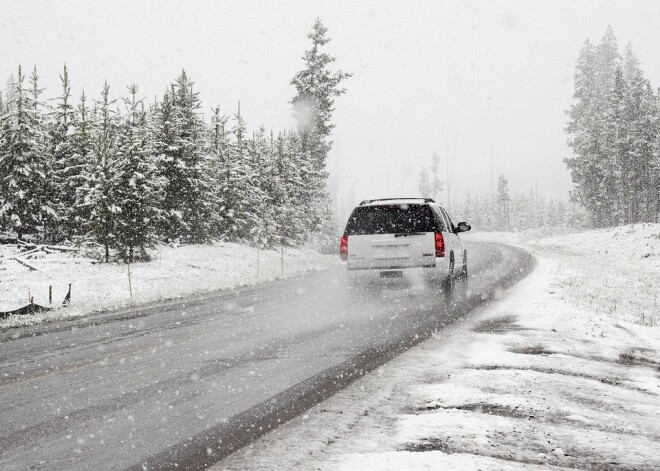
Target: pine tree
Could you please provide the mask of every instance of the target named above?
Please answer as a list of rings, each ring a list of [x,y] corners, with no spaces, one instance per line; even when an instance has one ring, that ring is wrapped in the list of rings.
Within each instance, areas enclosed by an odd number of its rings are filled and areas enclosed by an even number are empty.
[[[222,239],[227,238],[224,229],[226,214],[226,206],[224,198],[227,183],[227,172],[229,145],[227,137],[226,128],[228,117],[220,114],[220,107],[212,108],[211,127],[209,130],[209,136],[208,163],[210,179],[214,182],[210,189],[210,197],[213,207],[210,218],[210,233],[215,238]]]
[[[12,180],[10,176],[13,169],[13,160],[9,154],[11,131],[10,108],[9,104],[5,101],[0,108],[0,231],[7,231],[12,230],[11,215],[12,213],[11,208],[12,200],[9,196],[13,189],[11,185]]]
[[[431,182],[428,171],[425,167],[420,170],[418,181],[418,189],[420,196],[426,198],[431,194]]]
[[[568,209],[565,203],[561,200],[557,202],[556,211],[557,216],[556,221],[556,225],[563,227],[569,227],[568,218]],[[577,229],[576,227],[572,229]]]
[[[167,239],[174,239],[182,233],[181,227],[183,224],[179,201],[181,191],[179,187],[185,183],[185,179],[182,174],[184,164],[177,161],[177,149],[176,145],[177,135],[177,130],[180,125],[176,113],[172,90],[167,90],[164,95],[162,101],[156,105],[154,114],[153,135],[153,150],[155,154],[158,173],[158,177],[162,179],[165,185],[161,207],[164,211],[163,218],[160,222],[159,233]]]
[[[287,198],[290,208],[288,217],[285,225],[283,222],[283,229],[286,240],[299,242],[304,239],[309,226],[307,219],[307,212],[306,204],[307,193],[304,181],[305,175],[307,171],[304,164],[310,163],[301,159],[302,147],[299,133],[293,132],[284,135],[284,142],[282,159],[283,177],[285,181]]]
[[[160,227],[161,233],[170,239],[177,239],[185,242],[198,243],[208,240],[212,229],[211,216],[213,204],[207,198],[211,192],[205,151],[206,145],[204,124],[200,115],[200,101],[197,93],[193,89],[193,84],[184,70],[165,95],[158,112],[158,122],[156,126],[156,150],[158,157],[159,176],[163,178],[165,183],[163,202],[165,217]]]
[[[511,231],[510,218],[510,198],[509,194],[508,181],[502,173],[498,178],[497,193],[497,211],[498,219],[497,224],[501,230]]]
[[[115,111],[111,109],[115,102],[109,98],[109,85],[105,83],[102,92],[100,101],[96,102],[97,110],[96,125],[93,132],[94,154],[95,159],[84,174],[85,186],[82,191],[84,195],[84,206],[89,208],[90,218],[88,222],[90,233],[103,247],[105,263],[110,260],[110,248],[115,245],[116,239],[115,231],[116,227],[116,215],[121,209],[117,203],[117,188],[119,175],[117,159],[117,134],[119,125]]]
[[[296,87],[297,94],[292,101],[295,116],[298,122],[298,128],[301,134],[303,152],[314,145],[313,138],[318,138],[323,142],[315,142],[320,147],[313,150],[313,157],[317,160],[316,165],[317,169],[323,169],[325,165],[325,159],[331,143],[325,141],[334,127],[331,120],[335,98],[345,93],[345,89],[340,87],[341,82],[352,75],[339,70],[335,72],[331,71],[328,66],[337,59],[332,56],[320,50],[331,40],[326,37],[327,29],[318,17],[308,37],[312,42],[312,48],[305,52],[303,59],[306,67],[296,74],[290,83]]]
[[[627,88],[621,67],[617,67],[612,89],[607,99],[603,115],[603,135],[599,166],[599,173],[602,177],[597,195],[599,208],[599,219],[605,227],[625,223],[626,219],[626,203],[628,182],[624,181],[629,165],[629,151],[628,124],[625,114],[625,100],[627,93]]]
[[[569,146],[574,150],[574,155],[564,159],[576,188],[573,197],[593,214],[597,214],[597,187],[600,179],[598,165],[598,132],[596,128],[598,111],[597,105],[598,97],[596,82],[596,57],[595,50],[588,38],[582,47],[577,61],[574,79],[574,102],[568,112],[570,119],[566,129],[569,136]]]
[[[312,48],[306,51],[303,57],[305,67],[293,77],[291,83],[296,89],[296,95],[292,100],[294,115],[297,121],[300,138],[300,164],[302,182],[308,190],[306,197],[308,211],[306,217],[308,231],[314,232],[327,225],[327,210],[329,203],[325,188],[327,177],[325,165],[327,156],[331,146],[330,135],[334,125],[331,121],[335,98],[345,93],[345,89],[340,86],[343,81],[352,75],[341,71],[332,71],[329,67],[336,59],[321,49],[331,40],[326,37],[327,29],[317,17],[308,38],[312,41]]]
[[[80,183],[80,173],[82,169],[82,163],[77,159],[72,138],[75,124],[75,110],[71,102],[70,84],[67,66],[65,64],[61,77],[62,93],[55,101],[54,109],[51,114],[51,123],[49,133],[49,147],[53,165],[52,181],[53,198],[59,218],[57,233],[58,239],[81,232],[75,217],[76,197],[77,188]]]
[[[555,201],[551,198],[546,209],[547,210],[546,214],[546,222],[547,226],[551,227],[555,227],[559,225],[559,215],[557,211],[557,207]]]
[[[259,219],[252,205],[253,200],[251,192],[255,179],[254,170],[248,152],[248,142],[245,137],[246,131],[246,125],[241,114],[239,105],[238,110],[234,117],[235,123],[231,130],[232,139],[228,145],[226,173],[223,183],[222,201],[225,207],[225,215],[223,232],[229,240],[244,241],[249,240],[253,228],[258,225]]]
[[[600,42],[595,50],[595,83],[598,95],[602,97],[607,95],[614,84],[615,72],[620,63],[621,58],[618,49],[617,39],[614,34],[612,27],[608,26]]]
[[[35,65],[30,77],[31,88],[30,92],[32,109],[34,118],[34,127],[36,131],[32,145],[37,155],[42,176],[42,189],[37,190],[40,194],[40,213],[37,217],[41,220],[40,235],[40,240],[53,241],[57,240],[56,228],[59,218],[56,207],[56,197],[57,189],[54,180],[54,160],[48,144],[47,120],[45,114],[45,105],[41,99],[43,89],[39,87],[39,76]]]
[[[652,204],[654,191],[659,191],[653,185],[652,169],[653,151],[653,144],[656,138],[657,130],[658,109],[656,105],[656,99],[648,81],[644,76],[630,44],[626,48],[624,62],[624,78],[627,84],[625,100],[625,119],[627,123],[628,139],[628,153],[625,160],[626,166],[622,170],[622,178],[624,189],[625,223],[634,223],[653,220]]]
[[[660,188],[660,128],[658,127],[660,123],[656,122],[656,136],[653,142],[651,161],[649,167],[650,178],[649,179],[649,187],[647,190],[647,196],[649,207],[648,221],[655,222],[660,222],[660,191],[657,190]],[[660,116],[660,89],[656,95],[655,105],[656,109],[656,116]]]
[[[262,126],[248,143],[247,148],[250,164],[254,172],[255,184],[251,193],[251,206],[255,209],[256,225],[252,228],[251,235],[252,241],[260,247],[268,247],[278,244],[278,226],[275,217],[275,209],[273,205],[274,186],[275,182],[274,175],[275,170],[273,156],[270,151],[271,147],[266,137],[265,130]]]
[[[128,87],[129,97],[125,102],[127,113],[117,131],[117,179],[114,197],[120,210],[115,215],[115,242],[123,257],[129,264],[136,260],[148,259],[147,249],[153,247],[156,240],[156,227],[160,214],[159,206],[162,187],[161,180],[157,178],[155,161],[149,147],[147,117],[143,102],[137,98],[138,86],[134,84]]]
[[[93,141],[95,118],[87,105],[87,99],[83,90],[73,120],[71,141],[71,165],[79,168],[68,176],[69,180],[66,185],[74,190],[73,203],[71,207],[65,209],[64,214],[65,221],[64,230],[72,231],[64,235],[75,237],[83,237],[89,232],[89,223],[92,218],[92,206],[89,202],[90,193],[95,184],[97,165],[94,142]]]
[[[292,245],[300,240],[300,235],[304,233],[305,229],[303,222],[300,217],[301,213],[296,203],[297,190],[300,186],[299,176],[295,164],[297,149],[292,148],[292,142],[289,135],[285,133],[280,133],[275,141],[273,150],[274,168],[274,176],[272,200],[275,211],[274,219],[277,225],[280,244]]]
[[[25,85],[25,77],[19,65],[17,79],[7,111],[3,118],[0,151],[0,217],[9,228],[13,229],[21,240],[27,233],[43,240],[44,234],[44,219],[52,214],[52,208],[46,198],[47,161],[45,155],[45,134],[39,98],[38,77],[35,69],[30,80],[32,86],[29,90]]]
[[[6,113],[9,112],[9,108],[11,104],[15,103],[16,97],[16,84],[17,86],[16,80],[13,74],[10,75],[6,82],[6,93],[4,99],[3,98]]]
[[[433,199],[437,201],[441,192],[443,188],[442,182],[439,176],[440,157],[437,152],[433,152],[431,164],[430,169],[430,194]]]

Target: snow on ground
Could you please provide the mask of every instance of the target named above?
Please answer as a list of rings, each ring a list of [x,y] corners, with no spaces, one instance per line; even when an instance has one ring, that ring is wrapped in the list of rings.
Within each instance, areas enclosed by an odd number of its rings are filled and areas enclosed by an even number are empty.
[[[53,305],[60,305],[67,292],[69,283],[73,284],[71,307],[44,314],[13,317],[7,320],[0,320],[0,328],[36,323],[51,319],[81,316],[94,311],[108,310],[194,294],[249,285],[284,277],[296,276],[306,271],[326,268],[339,260],[335,255],[323,255],[308,248],[285,248],[283,270],[280,250],[260,251],[258,255],[256,249],[233,243],[224,243],[219,245],[196,245],[176,247],[163,246],[158,249],[153,260],[145,263],[137,263],[130,266],[131,275],[132,299],[129,290],[128,267],[124,264],[94,264],[61,254],[50,254],[28,262],[40,270],[32,271],[13,260],[0,261],[0,311],[12,310],[25,305],[31,295],[36,304],[48,306],[48,287],[53,285]],[[16,249],[0,245],[0,259],[13,255]],[[259,268],[257,273],[257,257]]]
[[[608,317],[651,326],[660,326],[660,245],[660,224],[639,224],[570,234],[539,238],[540,231],[532,231],[520,234],[494,233],[476,233],[469,236],[470,240],[487,240],[512,243],[526,247],[542,255],[559,261],[554,278],[554,286],[561,297],[574,306],[594,311]]]
[[[652,307],[660,294],[660,283],[643,290],[641,280],[634,277],[622,283],[640,299],[610,309],[610,298],[601,291],[613,287],[621,272],[653,273],[658,260],[660,224],[589,232],[522,243],[535,253],[539,263],[534,272],[500,299],[469,314],[464,319],[359,380],[335,396],[219,463],[215,469],[457,469],[660,469],[660,331],[657,308]],[[645,306],[647,317],[626,314],[625,309]],[[580,298],[596,287],[592,300],[583,303]]]

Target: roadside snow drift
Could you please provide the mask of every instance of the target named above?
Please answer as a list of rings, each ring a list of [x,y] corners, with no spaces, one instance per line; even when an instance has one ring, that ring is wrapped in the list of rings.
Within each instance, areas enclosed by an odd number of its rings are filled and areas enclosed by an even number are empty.
[[[130,264],[131,283],[129,287],[128,266],[124,264],[94,264],[63,254],[45,255],[40,259],[34,259],[29,262],[39,271],[31,270],[13,260],[0,261],[0,311],[15,309],[26,304],[31,296],[37,304],[48,306],[48,287],[53,286],[53,306],[59,305],[66,294],[69,283],[73,284],[71,307],[43,314],[14,317],[0,322],[0,328],[40,322],[49,319],[84,315],[93,311],[108,310],[155,301],[176,298],[193,294],[254,284],[279,278],[298,275],[308,270],[324,269],[337,261],[338,257],[322,254],[307,248],[297,249],[285,248],[283,262],[280,251],[262,250],[231,243],[224,243],[220,245],[198,245],[175,247],[162,246],[156,253],[152,262]],[[12,248],[0,246],[0,259],[14,255]]]

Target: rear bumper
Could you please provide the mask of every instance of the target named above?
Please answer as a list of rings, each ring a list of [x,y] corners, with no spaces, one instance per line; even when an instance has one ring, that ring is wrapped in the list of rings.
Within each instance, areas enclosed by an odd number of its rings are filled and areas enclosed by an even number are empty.
[[[445,279],[450,274],[449,269],[442,266],[416,267],[406,268],[386,267],[375,269],[353,269],[348,265],[346,272],[349,282],[355,285],[403,285],[410,286],[436,283]]]
[[[445,275],[449,273],[450,261],[450,257],[430,257],[423,263],[411,264],[415,266],[405,266],[406,264],[411,265],[410,261],[406,259],[403,264],[397,262],[397,260],[364,260],[362,259],[352,260],[349,255],[349,259],[345,264],[348,271],[356,274],[364,272],[377,272],[393,270],[413,273],[436,270],[441,272]]]
[[[372,271],[395,270],[410,270],[429,269],[433,269],[438,266],[434,263],[426,265],[414,267],[409,267],[401,266],[394,264],[389,264],[383,265],[381,264],[373,266],[355,266],[350,264],[347,265],[347,269],[352,272],[363,271]]]

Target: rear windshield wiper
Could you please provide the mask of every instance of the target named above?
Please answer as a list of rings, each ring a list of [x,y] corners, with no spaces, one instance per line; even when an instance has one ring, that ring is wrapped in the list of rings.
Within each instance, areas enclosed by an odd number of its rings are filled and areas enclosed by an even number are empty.
[[[425,233],[423,232],[407,232],[405,233],[397,233],[393,236],[398,237],[403,237],[421,235],[425,235]]]

